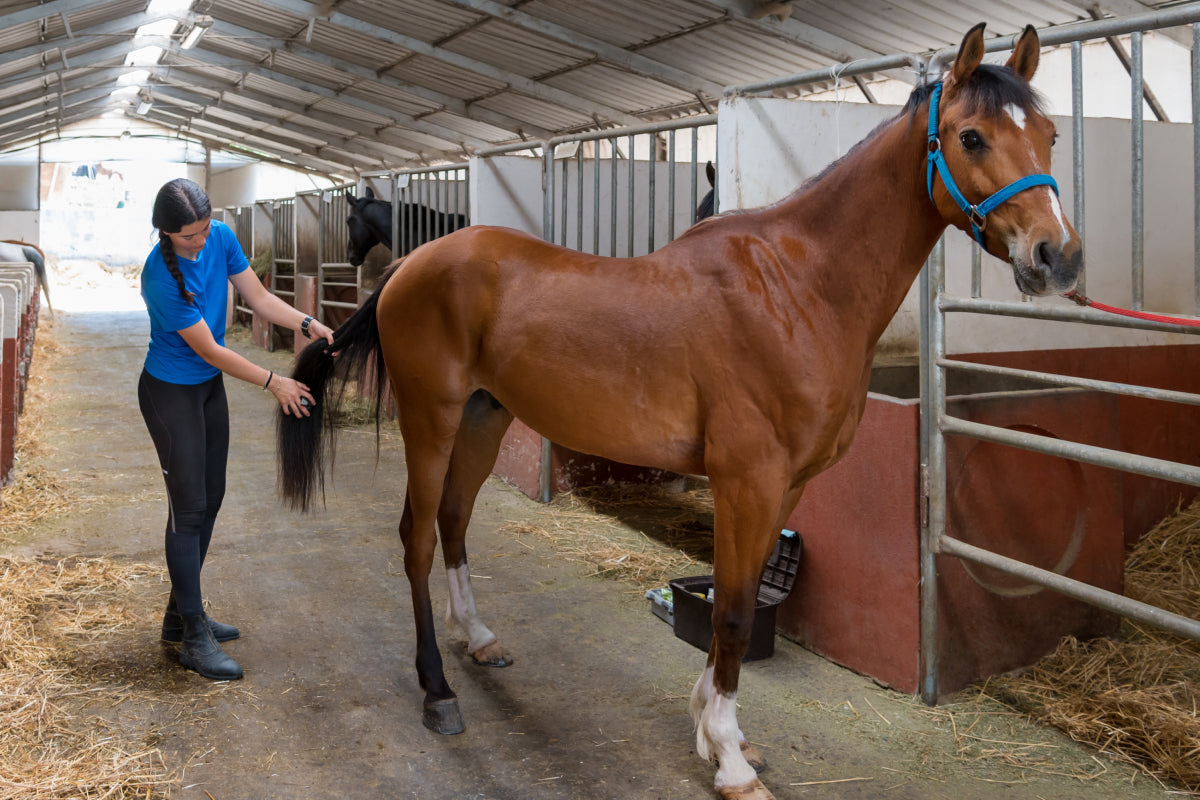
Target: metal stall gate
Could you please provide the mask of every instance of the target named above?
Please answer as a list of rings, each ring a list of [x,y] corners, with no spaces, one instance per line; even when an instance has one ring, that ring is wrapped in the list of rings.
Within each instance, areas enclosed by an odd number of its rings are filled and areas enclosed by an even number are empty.
[[[460,164],[438,167],[400,170],[392,173],[392,256],[397,259],[424,243],[470,225],[468,165]]]
[[[945,240],[937,246],[921,278],[922,482],[927,486],[926,517],[922,535],[921,582],[922,697],[933,704],[939,695],[939,660],[946,654],[939,649],[939,556],[963,559],[1106,610],[1193,639],[1200,639],[1200,622],[1065,576],[1066,567],[1046,570],[948,536],[947,435],[999,445],[1178,484],[1200,486],[1200,466],[1057,438],[1034,431],[983,424],[947,412],[947,374],[952,372],[1033,381],[1040,384],[1193,406],[1200,405],[1199,394],[951,358],[947,354],[947,320],[949,314],[980,315],[1062,322],[1097,330],[1096,325],[1159,333],[1197,333],[1194,327],[1112,315],[1059,302],[1003,302],[982,296],[978,254],[973,258],[970,296],[957,296],[946,291]],[[1130,34],[1131,248],[1128,305],[1142,311],[1146,296],[1146,240],[1144,207],[1147,199],[1143,114],[1148,102],[1143,83],[1143,32],[1191,24],[1193,173],[1192,178],[1194,259],[1190,314],[1200,314],[1200,130],[1195,126],[1200,110],[1200,3],[1189,3],[1161,12],[1041,30],[1042,45],[1070,44],[1072,74],[1073,224],[1088,246],[1084,228],[1084,142],[1082,42]],[[988,51],[1012,48],[1016,37],[989,40]]]
[[[353,266],[347,259],[348,230],[346,222],[349,212],[349,207],[346,192],[355,188],[353,183],[322,191],[320,195],[317,253],[317,319],[336,328],[342,319],[359,306],[358,292],[361,285],[361,268]],[[333,313],[334,308],[346,313]]]
[[[223,212],[223,221],[234,233],[243,253],[249,261],[253,256],[252,248],[254,224],[254,207],[250,205],[225,208]],[[243,324],[249,324],[252,311],[245,303],[240,294],[234,290],[234,321]]]
[[[296,279],[295,198],[284,198],[264,202],[262,205],[268,208],[271,221],[270,255],[271,265],[269,288],[272,293],[282,298],[291,305],[296,306]],[[268,349],[274,350],[274,326],[269,326],[267,334]]]
[[[669,242],[700,218],[717,212],[715,184],[705,188],[700,179],[701,162],[715,163],[716,115],[710,114],[682,120],[549,139],[544,150],[546,238],[557,244],[597,255],[629,257],[649,253]],[[709,158],[702,156],[701,132],[706,133],[703,149],[711,151]]]

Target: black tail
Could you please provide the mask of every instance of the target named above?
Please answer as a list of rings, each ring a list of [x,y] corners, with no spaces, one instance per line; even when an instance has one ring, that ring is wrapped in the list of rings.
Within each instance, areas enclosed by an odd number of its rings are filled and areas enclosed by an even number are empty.
[[[375,392],[373,409],[378,434],[383,393],[387,378],[376,320],[376,307],[379,294],[389,278],[403,264],[401,260],[391,265],[381,277],[375,291],[345,323],[338,328],[332,346],[321,340],[310,344],[296,357],[292,378],[308,386],[316,402],[308,417],[296,417],[279,410],[277,419],[278,489],[280,496],[294,509],[305,511],[309,509],[319,489],[323,499],[327,456],[330,468],[333,462],[337,416],[344,397],[346,379],[366,375],[369,368],[373,373]]]

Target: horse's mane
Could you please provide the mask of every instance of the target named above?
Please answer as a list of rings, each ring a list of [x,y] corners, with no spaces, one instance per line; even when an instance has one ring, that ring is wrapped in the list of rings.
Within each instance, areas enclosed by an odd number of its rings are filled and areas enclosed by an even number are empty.
[[[969,113],[981,112],[993,116],[999,116],[1007,105],[1015,105],[1028,113],[1045,114],[1045,99],[1024,80],[1008,67],[994,64],[980,64],[965,84],[957,89],[965,100]],[[804,181],[799,187],[777,202],[761,208],[731,209],[700,221],[688,229],[690,233],[707,221],[760,211],[785,202],[809,190],[858,150],[875,138],[880,131],[896,119],[891,118],[880,124],[842,156],[829,164],[817,174]],[[939,80],[915,86],[901,111],[901,115],[907,115],[910,125],[915,124],[917,112],[930,97]]]

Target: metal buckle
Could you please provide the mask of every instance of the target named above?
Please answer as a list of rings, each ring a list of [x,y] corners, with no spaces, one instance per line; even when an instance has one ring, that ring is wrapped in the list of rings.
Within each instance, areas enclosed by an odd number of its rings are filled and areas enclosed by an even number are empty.
[[[973,205],[968,208],[968,216],[973,226],[974,226],[981,232],[985,230],[986,226],[986,216],[978,212],[977,206]]]
[[[930,155],[941,150],[940,137],[934,137],[929,139],[927,143],[927,150]]]

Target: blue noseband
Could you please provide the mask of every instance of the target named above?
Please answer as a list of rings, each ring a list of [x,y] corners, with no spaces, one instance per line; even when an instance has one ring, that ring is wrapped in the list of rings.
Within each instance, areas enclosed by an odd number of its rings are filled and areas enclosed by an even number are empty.
[[[935,167],[951,197],[959,208],[968,217],[974,237],[980,245],[986,249],[983,236],[987,214],[1019,192],[1038,186],[1049,186],[1058,195],[1058,188],[1054,179],[1048,174],[1033,174],[1022,177],[999,190],[977,205],[970,204],[958,188],[950,173],[944,157],[938,132],[938,114],[942,83],[935,84],[930,98],[928,130],[927,191],[933,201],[933,184]]]

